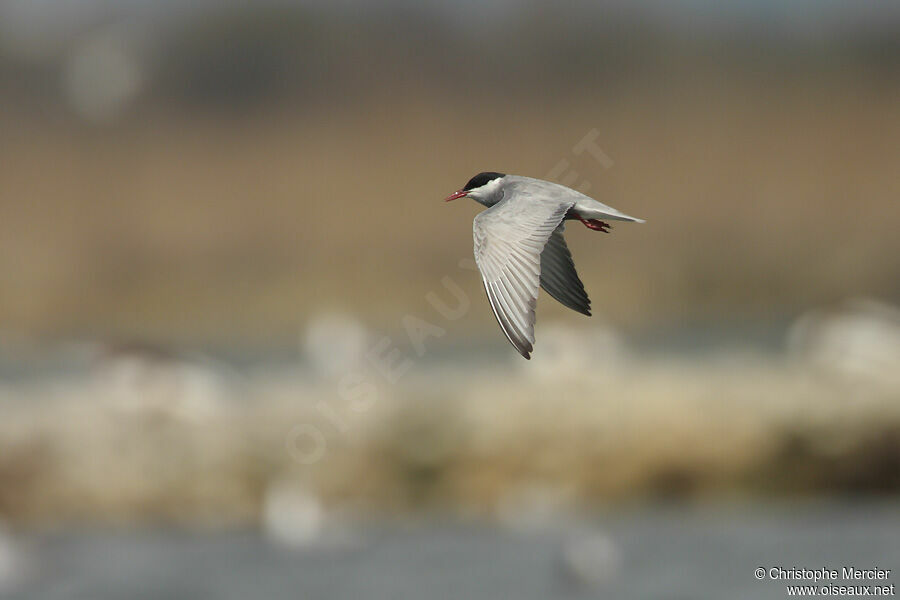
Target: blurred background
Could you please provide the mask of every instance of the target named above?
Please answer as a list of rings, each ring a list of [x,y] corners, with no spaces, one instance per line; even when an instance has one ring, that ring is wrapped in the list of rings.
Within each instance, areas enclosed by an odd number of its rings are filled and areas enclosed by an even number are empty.
[[[784,582],[753,580],[755,566],[897,568],[900,514],[900,7],[892,2],[648,0],[635,2],[290,0],[177,2],[173,0],[0,0],[0,598],[665,597],[783,598]],[[602,235],[571,224],[566,237],[594,306],[590,320],[540,296],[533,361],[518,358],[497,327],[471,262],[473,203],[440,201],[485,169],[555,179],[646,221]]]

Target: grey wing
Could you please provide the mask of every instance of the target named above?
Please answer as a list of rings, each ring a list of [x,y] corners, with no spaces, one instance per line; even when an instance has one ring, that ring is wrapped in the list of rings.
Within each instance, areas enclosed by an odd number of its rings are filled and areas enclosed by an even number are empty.
[[[548,294],[565,306],[587,316],[591,316],[590,307],[590,300],[576,271],[572,257],[563,235],[565,224],[561,223],[554,231],[550,237],[541,255],[541,264],[540,285]]]
[[[534,336],[535,309],[541,273],[541,254],[546,243],[563,219],[571,204],[540,200],[526,194],[518,194],[507,198],[477,216],[473,222],[474,253],[491,307],[506,337],[521,355],[528,359],[533,348]]]

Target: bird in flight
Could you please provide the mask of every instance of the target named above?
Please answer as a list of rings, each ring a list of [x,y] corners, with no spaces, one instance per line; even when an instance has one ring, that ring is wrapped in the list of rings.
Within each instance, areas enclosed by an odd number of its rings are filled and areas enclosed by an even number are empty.
[[[590,317],[590,300],[577,273],[563,234],[566,220],[579,220],[590,229],[608,233],[610,226],[606,221],[645,222],[603,204],[583,194],[562,185],[538,179],[495,172],[482,172],[470,179],[464,187],[447,197],[445,201],[468,197],[489,208],[476,216],[473,223],[474,254],[492,310],[507,339],[524,358],[530,359],[534,341],[535,309],[539,286],[563,305]]]

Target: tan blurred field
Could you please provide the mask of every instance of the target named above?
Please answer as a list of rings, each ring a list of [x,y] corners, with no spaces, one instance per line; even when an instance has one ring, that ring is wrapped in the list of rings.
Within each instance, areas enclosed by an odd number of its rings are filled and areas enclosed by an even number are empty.
[[[763,321],[791,316],[806,307],[855,295],[900,299],[900,177],[900,89],[895,82],[854,81],[852,74],[801,81],[694,73],[693,77],[588,91],[563,98],[541,93],[508,104],[393,88],[330,106],[271,106],[240,115],[156,108],[118,124],[90,129],[63,115],[11,103],[0,112],[0,322],[4,331],[45,336],[99,336],[196,343],[291,344],[306,316],[325,307],[346,309],[379,326],[396,327],[399,315],[428,309],[423,297],[445,275],[458,273],[457,260],[471,255],[471,220],[478,208],[472,203],[443,204],[440,200],[481,169],[542,176],[565,158],[598,199],[649,221],[643,226],[618,225],[608,237],[571,224],[568,237],[596,311],[631,330],[711,320]],[[481,332],[494,335],[490,310],[474,310],[451,333],[451,343]],[[587,155],[575,156],[571,148],[593,127],[614,165],[607,170]],[[455,277],[474,298],[481,294],[477,276]],[[544,300],[539,318],[565,310]]]

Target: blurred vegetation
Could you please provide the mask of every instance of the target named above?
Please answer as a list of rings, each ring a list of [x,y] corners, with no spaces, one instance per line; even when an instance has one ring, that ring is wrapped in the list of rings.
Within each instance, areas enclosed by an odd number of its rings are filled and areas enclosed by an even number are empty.
[[[398,386],[388,386],[373,372],[369,379],[380,388],[379,398],[363,412],[336,393],[336,385],[300,371],[261,371],[203,402],[177,365],[137,365],[145,378],[123,387],[125,364],[109,365],[89,375],[3,385],[4,418],[0,424],[0,514],[14,523],[32,526],[74,523],[173,523],[195,527],[231,527],[260,523],[267,490],[285,480],[301,485],[332,510],[379,514],[429,510],[454,515],[504,519],[530,516],[508,513],[549,508],[530,502],[543,498],[555,512],[590,511],[640,502],[701,502],[741,499],[896,494],[900,489],[900,406],[896,389],[849,381],[835,385],[794,364],[738,354],[723,362],[626,360],[581,382],[563,370],[537,379],[523,369],[501,365],[469,373],[435,366],[420,368]],[[298,425],[317,432],[320,438],[291,434]]]

